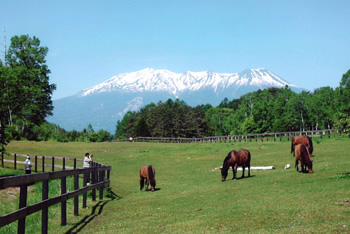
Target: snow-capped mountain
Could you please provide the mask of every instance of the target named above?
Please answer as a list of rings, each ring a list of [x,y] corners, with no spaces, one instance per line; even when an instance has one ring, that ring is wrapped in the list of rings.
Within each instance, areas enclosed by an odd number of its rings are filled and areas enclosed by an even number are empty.
[[[194,106],[204,104],[209,104],[216,106],[226,97],[230,100],[250,92],[271,87],[275,87],[279,88],[287,85],[296,92],[300,92],[303,89],[284,80],[280,77],[269,70],[261,68],[257,69],[247,69],[239,73],[216,73],[208,71],[198,72],[193,72],[189,71],[182,74],[175,73],[167,70],[158,70],[147,68],[140,71],[116,75],[102,83],[84,90],[73,96],[53,101],[54,108],[53,115],[48,118],[48,121],[59,125],[67,130],[71,130],[75,129],[81,131],[91,123],[95,131],[100,129],[104,129],[114,133],[116,127],[117,121],[122,119],[124,115],[127,111],[138,111],[141,107],[151,103],[157,103],[169,99],[174,99],[178,98],[184,101],[189,105]]]
[[[123,92],[167,92],[177,98],[181,98],[181,94],[187,91],[194,92],[203,89],[210,88],[216,93],[218,93],[225,89],[234,88],[239,88],[243,86],[255,86],[259,88],[270,87],[283,87],[286,85],[297,88],[297,86],[289,83],[270,71],[262,68],[258,69],[247,69],[240,73],[215,73],[207,71],[201,72],[193,72],[189,71],[183,74],[174,73],[167,70],[155,70],[151,68],[147,68],[140,71],[130,73],[126,73],[114,76],[108,80],[91,88],[86,89],[78,95],[81,97],[99,93],[122,91]]]

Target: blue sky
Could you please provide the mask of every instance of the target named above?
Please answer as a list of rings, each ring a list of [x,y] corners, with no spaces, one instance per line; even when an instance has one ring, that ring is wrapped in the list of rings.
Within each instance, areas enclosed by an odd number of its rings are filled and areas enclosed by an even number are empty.
[[[50,81],[58,86],[53,95],[53,100],[69,96],[106,80],[117,74],[137,71],[148,67],[156,69],[165,69],[178,73],[189,71],[203,71],[208,70],[221,73],[233,73],[240,72],[247,68],[267,68],[288,81],[311,91],[317,88],[325,86],[337,87],[343,74],[350,68],[350,23],[349,16],[350,0],[295,0],[291,1],[269,0],[220,0],[208,1],[204,0],[144,1],[118,1],[62,0],[58,1],[48,0],[0,0],[0,56],[3,61],[4,43],[3,31],[6,29],[8,47],[12,36],[25,34],[38,37],[41,41],[41,45],[49,48],[47,63],[51,71]]]

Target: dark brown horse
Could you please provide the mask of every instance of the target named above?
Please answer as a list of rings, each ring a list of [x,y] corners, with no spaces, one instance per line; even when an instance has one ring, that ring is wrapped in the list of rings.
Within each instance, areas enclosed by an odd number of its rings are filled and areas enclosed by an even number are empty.
[[[233,174],[233,180],[236,180],[237,167],[241,165],[243,169],[242,178],[244,177],[245,167],[248,167],[248,177],[250,177],[250,167],[251,155],[249,151],[244,149],[243,149],[239,151],[234,151],[229,152],[225,159],[223,163],[223,167],[221,168],[222,180],[223,181],[225,181],[228,174],[228,170],[230,166],[232,166]]]
[[[151,185],[151,191],[153,192],[155,189],[156,184],[155,175],[155,170],[153,166],[151,165],[147,166],[145,166],[141,167],[140,172],[140,189],[141,191],[146,183],[146,185],[145,190],[148,191],[148,187],[150,183]]]
[[[308,149],[311,158],[312,156],[313,150],[313,146],[312,139],[308,136],[295,136],[292,138],[291,147],[291,154],[292,152],[294,157],[295,155],[295,146],[299,144],[304,144]]]
[[[312,159],[311,161],[308,149],[305,145],[301,144],[297,144],[295,148],[296,155],[295,168],[296,166],[298,173],[299,171],[299,166],[298,168],[299,160],[301,165],[301,170],[302,172],[306,172],[306,166],[308,167],[308,171],[309,173],[313,173],[312,168]]]

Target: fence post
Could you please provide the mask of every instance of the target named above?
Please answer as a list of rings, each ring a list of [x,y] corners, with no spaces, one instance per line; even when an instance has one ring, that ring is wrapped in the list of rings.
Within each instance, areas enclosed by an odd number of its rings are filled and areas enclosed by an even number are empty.
[[[96,162],[93,162],[93,167],[95,168],[93,172],[92,173],[92,184],[95,184],[96,182]],[[96,201],[96,189],[93,189],[92,192],[92,200],[95,201]]]
[[[87,185],[88,177],[90,177],[90,172],[88,173],[84,173],[83,176],[83,187],[86,187]],[[87,206],[87,201],[86,203],[87,197],[87,192],[84,192],[83,195],[83,208],[86,208]]]
[[[2,168],[4,168],[4,152],[0,153],[2,154]]]
[[[61,224],[62,226],[66,226],[67,224],[67,205],[66,201],[62,201],[61,204]],[[66,192],[66,185],[67,187],[66,181],[66,177],[62,177],[61,180],[61,195],[65,194]]]
[[[55,159],[56,158],[52,157],[52,172],[54,172],[54,169]]]
[[[42,156],[42,172],[45,172],[45,156]]]
[[[79,215],[79,200],[78,196],[75,196],[74,199],[74,215],[77,216]],[[75,175],[74,178],[74,190],[78,190],[79,188],[79,175]]]
[[[27,184],[20,186],[20,194],[19,209],[20,209],[27,206]],[[18,220],[18,233],[25,233],[25,227],[26,217],[23,218]]]
[[[35,172],[37,172],[37,163],[38,165],[37,158],[37,154],[35,157]]]
[[[74,158],[74,169],[76,169],[76,158]]]
[[[103,198],[103,189],[104,189],[102,185],[99,189],[99,199],[102,200]],[[103,172],[105,171],[99,171],[99,182],[102,182],[104,180],[103,176]]]
[[[42,233],[44,234],[48,233],[48,207],[44,207],[42,210]],[[42,199],[43,201],[48,199],[49,187],[49,180],[44,180],[42,183]]]
[[[65,157],[63,157],[63,170],[65,170]]]
[[[17,155],[15,153],[14,155],[14,167],[15,171],[17,169],[16,158],[17,160]]]

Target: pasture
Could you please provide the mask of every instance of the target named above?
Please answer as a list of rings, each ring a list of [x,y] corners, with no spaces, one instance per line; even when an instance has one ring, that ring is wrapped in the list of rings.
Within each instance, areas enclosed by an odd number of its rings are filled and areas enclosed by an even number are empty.
[[[68,225],[61,228],[59,218],[59,206],[50,209],[49,232],[72,232],[79,231],[83,233],[118,233],[205,232],[278,232],[282,233],[293,232],[350,232],[350,138],[319,139],[314,137],[313,175],[297,173],[294,167],[295,159],[290,152],[291,148],[290,141],[277,142],[205,143],[184,144],[168,143],[131,143],[127,142],[99,143],[18,142],[11,142],[6,149],[12,153],[82,158],[86,151],[94,155],[94,160],[112,166],[111,177],[112,194],[99,203],[88,202],[89,209],[81,209],[79,217],[74,217],[72,213],[68,214]],[[221,166],[229,151],[247,148],[252,154],[251,166],[275,166],[276,170],[251,171],[251,177],[232,181],[232,171],[229,172],[226,182],[221,182],[221,173],[217,168]],[[156,192],[139,191],[139,170],[141,166],[150,164],[156,168]],[[40,224],[37,230],[27,230],[28,233],[40,231]],[[291,165],[290,169],[283,169],[287,162]],[[240,177],[242,172],[238,171],[237,176]]]

